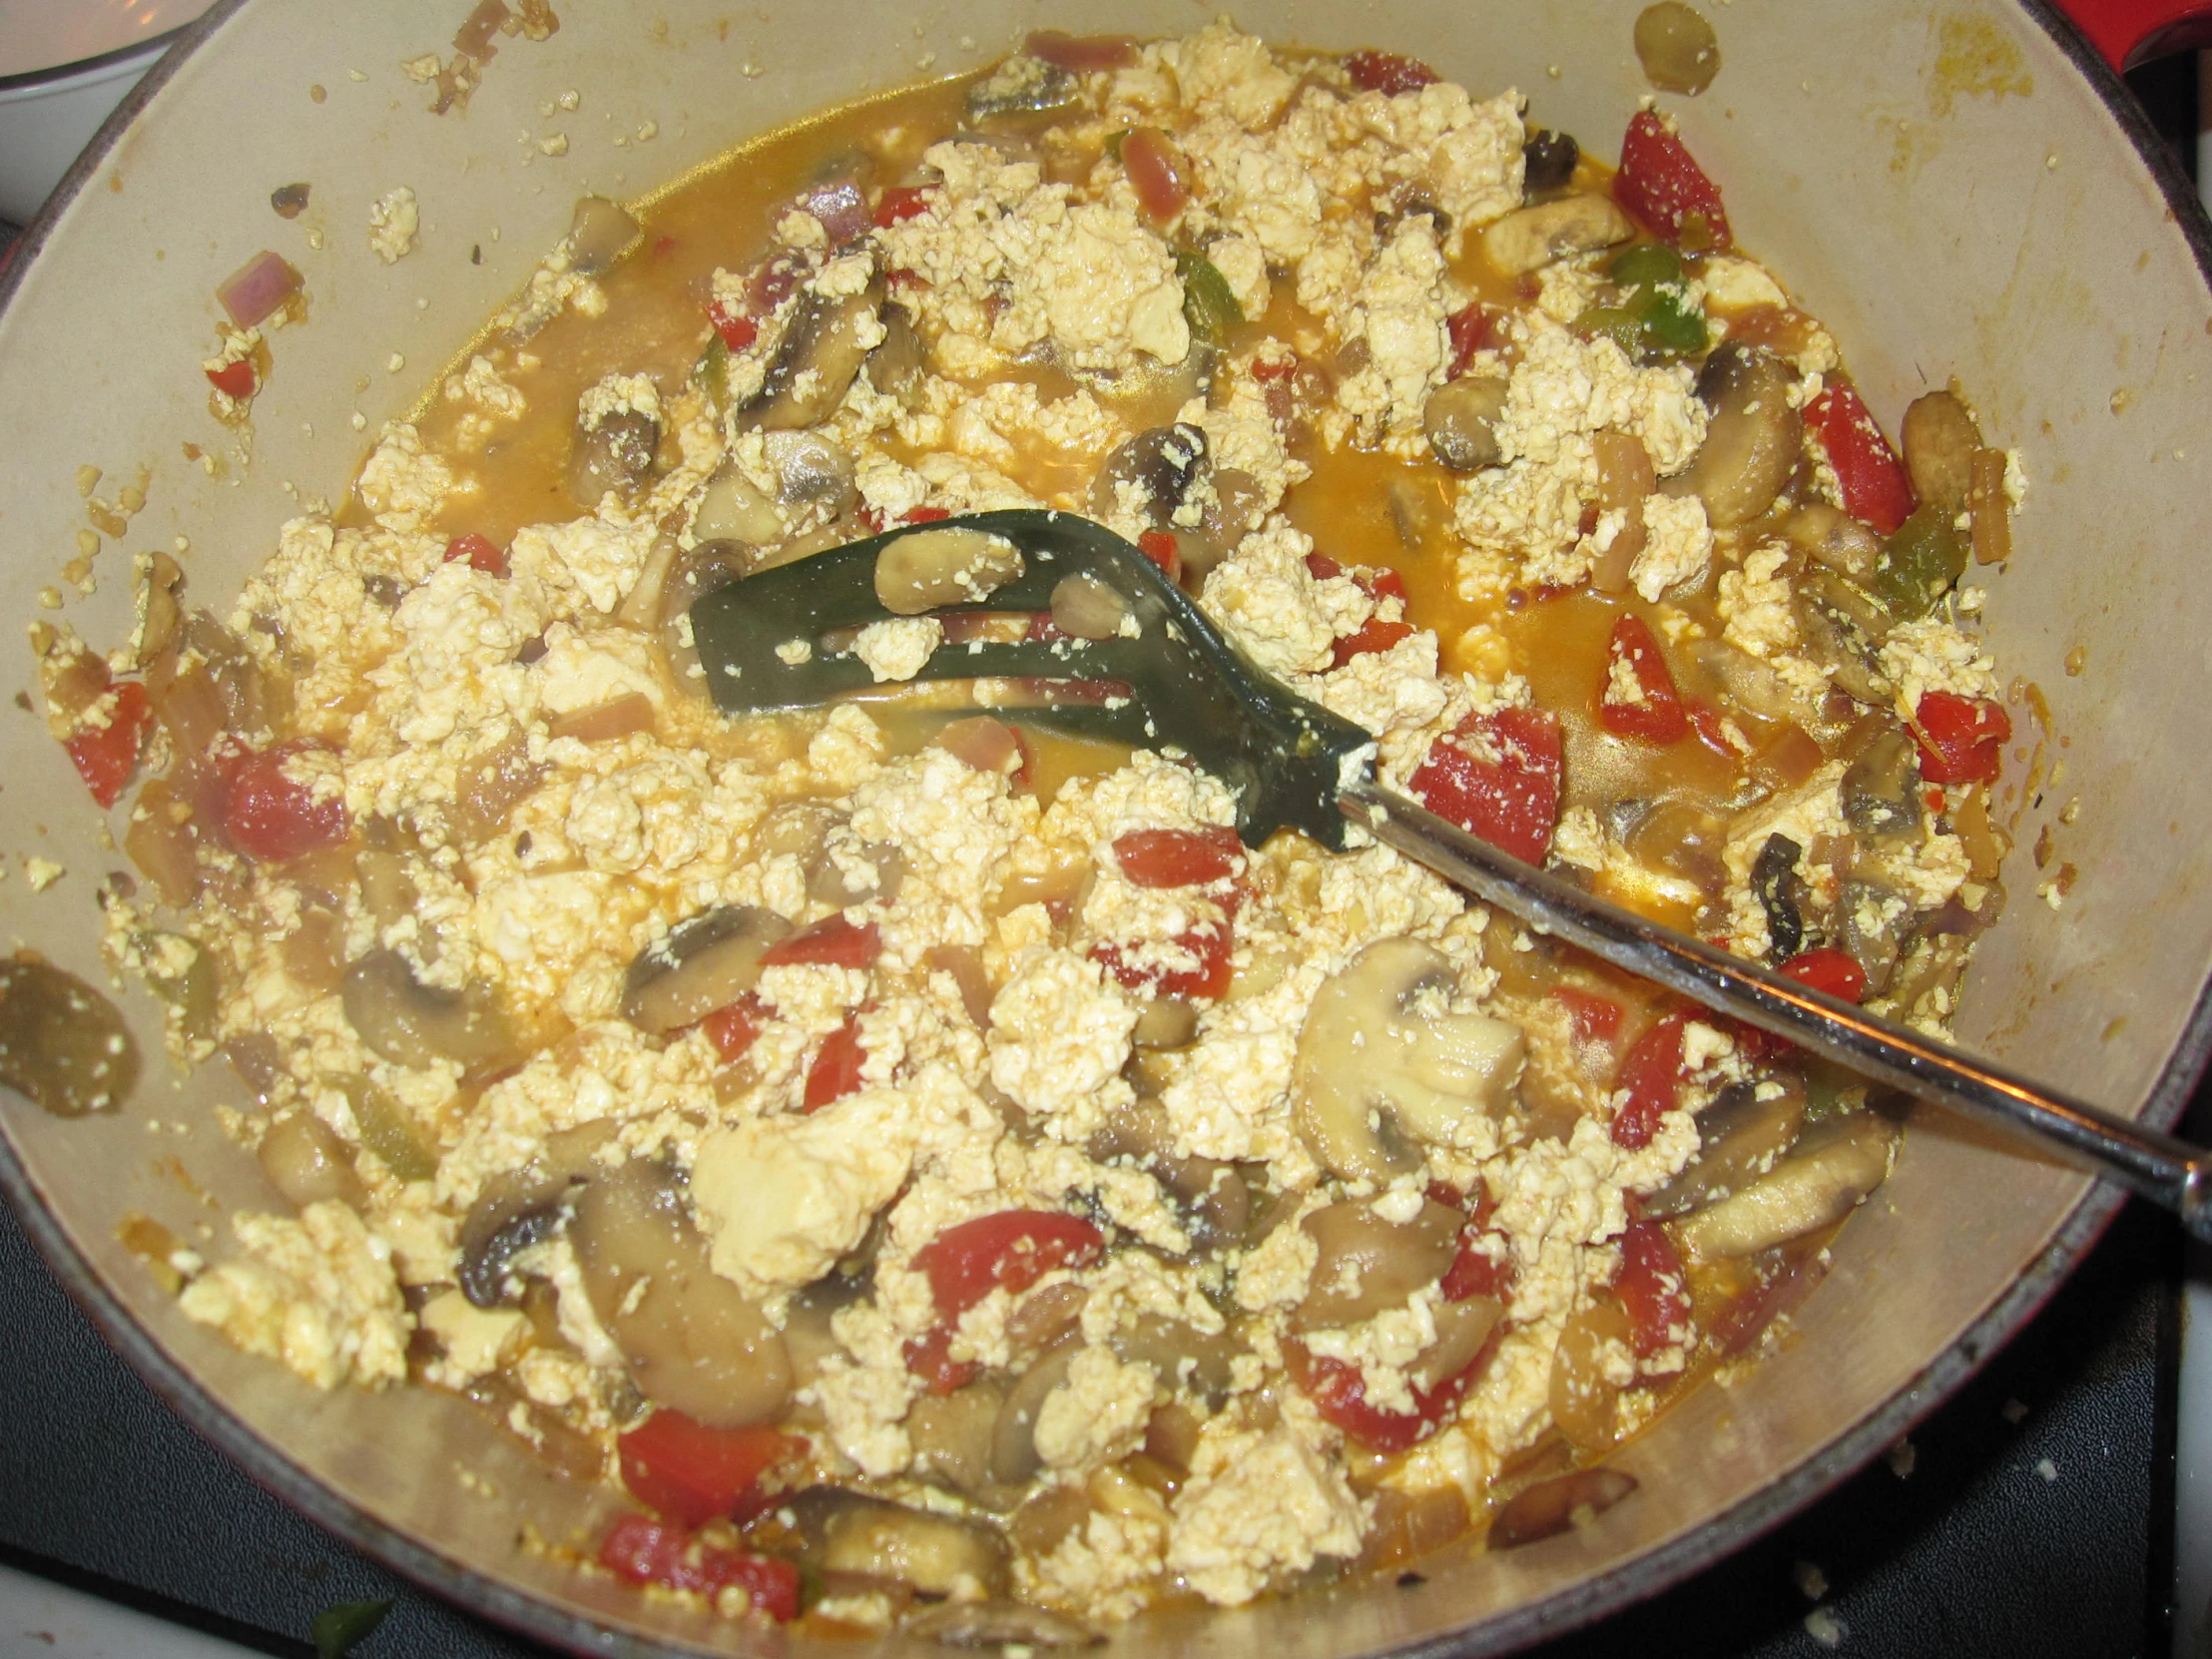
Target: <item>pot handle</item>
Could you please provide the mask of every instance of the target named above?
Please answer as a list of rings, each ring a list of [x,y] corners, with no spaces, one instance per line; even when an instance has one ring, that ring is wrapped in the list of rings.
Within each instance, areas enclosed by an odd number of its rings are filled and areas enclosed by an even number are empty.
[[[2123,72],[2149,60],[2174,52],[2212,46],[2212,5],[2205,0],[2055,0],[2058,7],[2115,72]]]

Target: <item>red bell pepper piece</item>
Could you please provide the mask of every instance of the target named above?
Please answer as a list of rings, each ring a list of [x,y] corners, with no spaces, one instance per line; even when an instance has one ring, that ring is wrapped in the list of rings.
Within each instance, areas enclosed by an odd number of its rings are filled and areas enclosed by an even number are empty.
[[[1967,698],[1944,691],[1925,692],[1916,710],[1914,728],[1919,747],[1922,777],[1932,784],[1946,785],[1995,780],[2001,765],[2001,745],[2011,738],[2011,723],[2003,708],[1992,701]]]
[[[778,941],[763,953],[761,960],[763,967],[790,965],[828,965],[854,968],[868,967],[880,950],[879,930],[874,923],[854,924],[840,911],[806,926]]]
[[[1612,194],[1621,207],[1648,225],[1661,240],[1696,251],[1724,250],[1732,245],[1732,235],[1719,190],[1658,112],[1645,110],[1631,118],[1622,144],[1620,169],[1613,179]]]
[[[873,214],[874,224],[880,228],[887,228],[913,218],[927,211],[929,204],[927,188],[922,187],[896,186],[884,190]]]
[[[1437,741],[1409,781],[1411,792],[1428,810],[1525,862],[1540,864],[1548,850],[1559,815],[1563,748],[1557,719],[1540,710],[1512,708],[1468,717],[1451,735]]]
[[[1047,1273],[1062,1267],[1085,1268],[1100,1259],[1105,1241],[1098,1227],[1080,1218],[1050,1211],[1008,1210],[972,1219],[945,1230],[914,1254],[914,1265],[928,1277],[939,1318],[950,1324],[999,1287],[1017,1295],[1031,1287]]]
[[[603,1541],[599,1553],[600,1563],[630,1584],[653,1584],[697,1593],[715,1601],[725,1589],[743,1588],[755,1608],[781,1624],[799,1615],[801,1573],[797,1564],[781,1558],[698,1544],[685,1529],[635,1514],[619,1518]]]
[[[1154,995],[1217,999],[1227,991],[1233,974],[1233,925],[1226,917],[1178,934],[1173,943],[1196,959],[1189,967],[1173,967],[1129,959],[1138,947],[1109,941],[1094,945],[1090,953],[1122,986]]]
[[[1813,988],[1852,1003],[1860,1002],[1865,993],[1867,977],[1863,966],[1847,951],[1832,947],[1821,947],[1800,952],[1781,964],[1778,971]]]
[[[323,796],[286,775],[283,764],[293,756],[326,747],[312,740],[292,740],[243,758],[230,781],[221,816],[225,834],[236,848],[260,862],[285,862],[304,853],[343,842],[350,831],[350,818],[341,796]]]
[[[254,396],[258,388],[256,372],[252,360],[243,358],[216,369],[203,370],[209,381],[226,396],[236,401],[246,401]]]
[[[1296,1341],[1284,1343],[1285,1358],[1294,1382],[1311,1399],[1320,1415],[1343,1430],[1350,1438],[1371,1449],[1383,1452],[1402,1451],[1432,1433],[1467,1392],[1496,1348],[1496,1334],[1460,1374],[1425,1388],[1412,1389],[1413,1411],[1385,1410],[1367,1401],[1364,1379],[1358,1367],[1330,1357],[1314,1356]]]
[[[758,319],[749,314],[731,311],[719,303],[709,305],[707,312],[710,322],[730,350],[741,351],[752,345],[758,336],[759,326]]]
[[[700,1023],[724,1064],[734,1064],[748,1053],[768,1023],[768,1012],[758,995],[750,991],[737,1000],[706,1015]]]
[[[1178,540],[1172,533],[1155,530],[1146,530],[1137,537],[1137,546],[1142,553],[1165,573],[1170,581],[1179,582],[1181,578],[1181,561]]]
[[[1825,386],[1822,392],[1805,406],[1803,418],[1826,454],[1838,478],[1845,510],[1885,535],[1894,533],[1915,508],[1915,496],[1906,468],[1857,391],[1848,380],[1837,380]]]
[[[1213,828],[1203,830],[1145,830],[1126,832],[1113,842],[1113,856],[1122,874],[1134,885],[1145,888],[1169,888],[1210,883],[1234,874],[1244,854],[1244,845],[1233,829]]]
[[[1615,623],[1608,642],[1605,680],[1599,689],[1598,710],[1600,724],[1611,733],[1662,748],[1676,743],[1689,734],[1690,722],[1677,687],[1651,628],[1639,616],[1624,613]]]
[[[1672,1238],[1658,1222],[1633,1222],[1621,1239],[1621,1267],[1612,1289],[1630,1324],[1630,1345],[1639,1357],[1647,1358],[1683,1340],[1691,1317],[1691,1301],[1682,1260]]]
[[[465,561],[473,570],[503,579],[509,572],[507,552],[482,535],[472,532],[450,540],[443,556],[445,562]]]
[[[922,1382],[926,1392],[939,1397],[951,1394],[979,1375],[983,1367],[976,1361],[956,1361],[950,1358],[949,1347],[955,1331],[950,1325],[940,1325],[918,1338],[908,1340],[901,1348],[907,1371]]]
[[[861,1069],[867,1056],[860,1039],[857,1012],[848,1015],[842,1024],[824,1039],[809,1068],[804,1089],[803,1110],[809,1114],[857,1091],[861,1085]]]
[[[1677,1107],[1687,1012],[1668,1015],[1649,1028],[1632,1045],[1621,1066],[1615,1085],[1629,1096],[1616,1113],[1611,1129],[1612,1140],[1623,1148],[1638,1149],[1648,1145],[1663,1116]]]
[[[154,721],[146,688],[137,681],[112,682],[104,697],[106,725],[79,724],[64,746],[97,804],[104,809],[114,805],[132,777]]]
[[[804,1441],[765,1426],[713,1428],[671,1408],[659,1407],[642,1423],[618,1436],[617,1447],[624,1484],[634,1496],[668,1518],[694,1528],[716,1518],[749,1519],[767,1506],[759,1491],[762,1474],[803,1447]]]
[[[1446,323],[1452,354],[1447,378],[1456,379],[1465,372],[1474,354],[1493,343],[1496,313],[1477,300],[1447,316]]]

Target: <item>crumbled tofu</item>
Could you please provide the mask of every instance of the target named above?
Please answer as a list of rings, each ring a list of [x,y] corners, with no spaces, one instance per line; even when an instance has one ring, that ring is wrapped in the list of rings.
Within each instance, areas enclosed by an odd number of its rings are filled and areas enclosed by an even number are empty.
[[[1366,1517],[1363,1506],[1327,1457],[1289,1424],[1264,1432],[1234,1430],[1210,1433],[1201,1440],[1191,1477],[1173,1501],[1174,1522],[1166,1558],[1169,1569],[1181,1575],[1197,1592],[1218,1605],[1237,1605],[1254,1599],[1278,1576],[1305,1570],[1321,1555],[1348,1558],[1358,1553]]]
[[[372,203],[369,212],[368,242],[371,249],[384,264],[395,264],[418,248],[419,208],[415,194],[409,187],[399,185]]]
[[[342,1202],[322,1201],[305,1206],[297,1220],[246,1212],[234,1217],[233,1229],[246,1255],[203,1272],[184,1289],[179,1306],[192,1321],[216,1328],[245,1351],[280,1361],[301,1378],[325,1391],[349,1380],[373,1387],[404,1379],[406,1346],[411,1325],[391,1269],[388,1247],[366,1231],[357,1215]]]
[[[853,645],[853,654],[866,664],[875,683],[909,681],[918,674],[943,640],[943,625],[933,616],[887,619],[863,627]]]

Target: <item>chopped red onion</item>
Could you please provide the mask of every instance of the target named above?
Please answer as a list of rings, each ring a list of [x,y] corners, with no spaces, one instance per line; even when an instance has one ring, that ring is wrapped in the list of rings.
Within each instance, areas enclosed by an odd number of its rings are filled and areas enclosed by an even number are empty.
[[[243,328],[254,326],[281,307],[303,284],[303,277],[276,253],[264,250],[218,286],[217,297],[235,324]]]

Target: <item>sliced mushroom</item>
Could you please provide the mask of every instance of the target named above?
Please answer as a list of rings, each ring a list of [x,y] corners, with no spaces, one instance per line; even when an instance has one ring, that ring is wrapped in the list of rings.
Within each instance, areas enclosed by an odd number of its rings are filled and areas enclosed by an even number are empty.
[[[1796,697],[1790,687],[1768,663],[1725,641],[1708,639],[1689,641],[1691,654],[1701,667],[1720,681],[1732,703],[1762,721],[1772,723],[1790,720],[1797,707]]]
[[[771,911],[753,906],[718,906],[687,919],[637,956],[626,975],[623,1013],[634,1025],[657,1036],[676,1031],[737,1000],[759,982],[762,954],[791,931],[789,922]]]
[[[1837,942],[1857,960],[1866,974],[1866,995],[1878,997],[1889,990],[1903,952],[1913,911],[1910,901],[1890,887],[1868,880],[1849,880],[1841,883],[1836,908]]]
[[[1193,1255],[1241,1244],[1250,1220],[1251,1207],[1248,1186],[1234,1164],[1176,1153],[1174,1127],[1157,1100],[1142,1098],[1115,1114],[1087,1146],[1091,1157],[1101,1163],[1128,1158],[1159,1182],[1175,1206],[1179,1221],[1190,1238]]]
[[[1423,404],[1423,430],[1438,461],[1454,471],[1469,472],[1499,464],[1502,452],[1495,428],[1507,402],[1508,382],[1498,376],[1469,376],[1449,382],[1430,393]]]
[[[1918,744],[1903,727],[1887,723],[1846,770],[1840,784],[1840,802],[1843,815],[1855,832],[1872,840],[1893,841],[1918,837],[1923,822]]]
[[[1694,1161],[1670,1182],[1643,1199],[1639,1212],[1647,1220],[1665,1220],[1711,1206],[1765,1173],[1795,1144],[1804,1126],[1807,1108],[1805,1091],[1799,1079],[1787,1075],[1732,1085],[1696,1119],[1701,1143]]]
[[[1858,1111],[1827,1119],[1808,1130],[1789,1156],[1763,1177],[1679,1224],[1678,1240],[1698,1257],[1744,1258],[1837,1223],[1887,1179],[1897,1138],[1893,1124],[1874,1112]]]
[[[767,545],[780,540],[787,533],[787,525],[770,497],[755,485],[735,460],[725,461],[712,477],[694,515],[690,532],[699,543],[725,538],[756,545]]]
[[[1432,1313],[1437,1335],[1406,1369],[1407,1380],[1418,1389],[1429,1390],[1460,1376],[1481,1359],[1505,1317],[1504,1303],[1492,1297],[1472,1296],[1438,1306]]]
[[[1374,943],[1320,988],[1301,1028],[1294,1071],[1294,1121],[1318,1159],[1343,1178],[1382,1181],[1416,1168],[1422,1160],[1407,1140],[1456,1145],[1471,1118],[1494,1114],[1508,1105],[1525,1047],[1519,1029],[1484,1015],[1452,1012],[1439,1005],[1457,981],[1450,963],[1430,945],[1402,936]]]
[[[270,1124],[256,1153],[264,1172],[285,1199],[299,1209],[316,1202],[334,1200],[358,1206],[365,1195],[344,1143],[309,1111],[295,1111]]]
[[[1526,130],[1523,146],[1524,176],[1524,198],[1531,201],[1540,196],[1565,187],[1571,179],[1580,159],[1578,142],[1569,134],[1532,127]]]
[[[942,1396],[928,1394],[916,1400],[907,1415],[905,1424],[918,1472],[938,1480],[980,1502],[995,1506],[1005,1501],[1006,1491],[991,1474],[995,1427],[1004,1399],[1003,1390],[990,1380],[979,1380]]]
[[[1072,639],[1102,641],[1117,637],[1130,616],[1128,605],[1114,589],[1094,574],[1079,572],[1063,578],[1056,584],[1050,597],[1050,614],[1054,626]]]
[[[530,759],[527,735],[519,730],[491,750],[459,767],[455,781],[454,828],[466,842],[477,843],[498,831],[506,823],[515,806],[539,789],[550,769]]]
[[[1804,571],[1793,592],[1793,614],[1806,655],[1823,669],[1840,689],[1870,708],[1888,705],[1892,686],[1880,667],[1879,648],[1892,626],[1887,612],[1864,591],[1829,570],[1816,569]]]
[[[421,1069],[445,1060],[459,1064],[467,1076],[484,1077],[524,1057],[515,1035],[484,985],[475,982],[461,992],[425,986],[416,980],[406,960],[394,950],[379,947],[358,959],[346,971],[340,999],[346,1018],[364,1044],[382,1058],[402,1066]]]
[[[461,1223],[456,1242],[459,1250],[458,1285],[469,1303],[487,1310],[513,1301],[507,1285],[514,1256],[557,1235],[566,1225],[572,1196],[600,1169],[596,1156],[618,1127],[612,1119],[601,1119],[554,1134],[526,1164],[487,1181]]]
[[[878,601],[894,615],[915,616],[943,606],[978,603],[1021,574],[1025,566],[1020,551],[1003,537],[963,526],[926,529],[893,539],[876,557],[873,586]]]
[[[1348,1202],[1319,1209],[1303,1219],[1301,1229],[1316,1242],[1318,1253],[1307,1296],[1291,1318],[1294,1331],[1333,1329],[1358,1323],[1387,1309],[1402,1306],[1413,1293],[1440,1280],[1455,1258],[1465,1216],[1449,1207],[1426,1201],[1410,1222],[1392,1224],[1365,1204]]]
[[[1210,448],[1204,429],[1185,421],[1140,432],[1112,451],[1092,485],[1090,500],[1092,515],[1110,519],[1123,508],[1126,496],[1136,498],[1153,529],[1172,530],[1191,527],[1178,524],[1177,515],[1195,498],[1210,472]]]
[[[1147,1365],[1168,1386],[1183,1388],[1203,1397],[1216,1409],[1233,1385],[1233,1362],[1247,1350],[1229,1335],[1206,1333],[1185,1322],[1147,1314],[1109,1339],[1107,1345],[1123,1363]]]
[[[777,475],[780,500],[790,505],[815,509],[832,518],[843,515],[857,500],[854,460],[845,450],[816,431],[775,431],[765,439],[766,457]]]
[[[1080,90],[1076,77],[1070,70],[1024,53],[1008,57],[988,76],[970,89],[966,102],[968,118],[979,121],[1010,114],[1042,112],[1061,108],[1073,102]]]
[[[1881,538],[1869,526],[1825,502],[1816,501],[1800,508],[1784,524],[1784,535],[1792,545],[1850,581],[1865,582],[1874,575],[1884,550]]]
[[[1796,469],[1802,449],[1798,417],[1788,401],[1791,375],[1770,352],[1730,339],[1713,350],[1699,374],[1697,390],[1710,411],[1706,436],[1689,468],[1662,486],[1672,495],[1697,495],[1705,505],[1709,522],[1717,529],[1740,526],[1765,515]]]
[[[1799,953],[1806,934],[1804,913],[1809,891],[1797,868],[1805,848],[1788,836],[1776,831],[1768,836],[1754,859],[1750,874],[1750,885],[1764,912],[1769,935],[1771,959],[1779,963]]]
[[[715,1428],[772,1421],[784,1411],[791,1388],[791,1366],[782,1340],[760,1309],[710,1268],[707,1244],[689,1216],[682,1186],[672,1171],[635,1158],[583,1186],[569,1231],[593,1310],[625,1356],[632,1382],[644,1395]]]
[[[1610,1447],[1618,1437],[1616,1406],[1621,1386],[1612,1374],[1613,1362],[1630,1344],[1631,1328],[1626,1315],[1616,1303],[1599,1302],[1569,1317],[1554,1351],[1549,1387],[1549,1403],[1555,1424],[1574,1446],[1588,1452]]]
[[[1074,1648],[1098,1645],[1107,1640],[1103,1634],[1070,1617],[1025,1603],[1009,1601],[950,1601],[906,1620],[901,1627],[903,1635],[955,1648],[996,1648],[1030,1650],[1041,1648]]]
[[[609,412],[589,425],[579,424],[573,436],[568,473],[568,490],[575,502],[595,510],[606,493],[628,494],[651,473],[661,434],[661,422],[642,410],[625,408]]]
[[[1953,515],[1964,509],[1972,479],[1974,453],[1983,447],[1978,425],[1963,401],[1947,389],[1927,393],[1909,406],[1901,429],[1904,457],[1918,501]]]
[[[1584,1517],[1594,1517],[1638,1489],[1635,1477],[1621,1470],[1601,1466],[1574,1470],[1534,1483],[1500,1506],[1485,1537],[1489,1550],[1517,1548],[1568,1531]]]
[[[1066,1382],[1072,1362],[1084,1346],[1080,1331],[1071,1331],[1054,1347],[1038,1358],[1009,1388],[992,1426],[991,1477],[1007,1485],[1020,1485],[1033,1477],[1043,1465],[1034,1442],[1035,1424],[1047,1396]]]
[[[637,248],[643,240],[643,229],[625,209],[607,198],[587,195],[577,200],[568,239],[570,269],[585,276],[598,276]]]
[[[885,336],[867,357],[866,367],[870,383],[877,392],[899,399],[902,403],[919,400],[927,369],[927,352],[905,307],[894,302],[884,304],[879,313]]]
[[[1009,1573],[1005,1540],[990,1527],[949,1515],[932,1513],[836,1487],[816,1485],[793,1495],[785,1505],[799,1522],[806,1564],[823,1573],[848,1573],[905,1584],[924,1595],[973,1599],[1004,1594]]]
[[[812,426],[826,418],[842,400],[872,345],[873,326],[884,294],[879,277],[860,293],[838,297],[810,292],[801,300],[758,391],[742,411],[746,425],[765,430],[787,430]]]
[[[1482,233],[1482,250],[1492,266],[1505,276],[1523,276],[1565,257],[1627,243],[1635,234],[1635,226],[1609,198],[1581,193],[1515,210],[1492,222]]]

